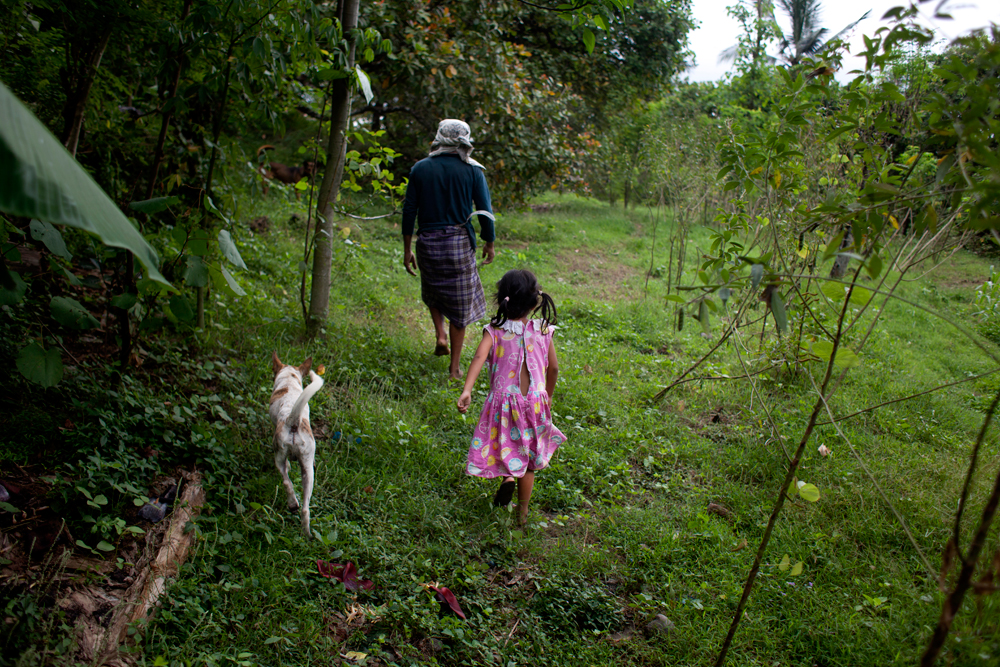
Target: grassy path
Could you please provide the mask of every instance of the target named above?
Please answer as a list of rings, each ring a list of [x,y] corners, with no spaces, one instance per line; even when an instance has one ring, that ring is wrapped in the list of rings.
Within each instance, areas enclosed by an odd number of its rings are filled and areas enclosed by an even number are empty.
[[[240,240],[250,272],[241,276],[250,295],[242,300],[211,298],[208,349],[217,350],[236,376],[228,401],[245,426],[231,430],[242,466],[209,497],[213,510],[200,521],[198,551],[172,587],[142,646],[149,665],[160,655],[167,664],[331,665],[352,650],[367,656],[344,664],[703,665],[710,662],[725,634],[785,461],[765,422],[765,412],[744,382],[695,382],[677,388],[660,405],[649,398],[713,345],[692,325],[676,333],[661,276],[644,285],[652,233],[649,212],[628,213],[589,201],[551,197],[551,210],[500,218],[497,261],[481,272],[488,291],[503,271],[523,265],[535,271],[560,308],[559,351],[562,371],[553,404],[556,421],[569,438],[537,482],[529,528],[514,531],[509,513],[489,507],[494,485],[465,477],[462,466],[475,417],[462,418],[453,407],[459,390],[445,385],[446,361],[432,356],[433,339],[416,280],[403,272],[398,231],[389,222],[365,223],[335,245],[333,316],[322,341],[301,344],[296,288],[300,230],[286,225]],[[819,503],[790,502],[779,524],[732,654],[730,665],[912,665],[939,611],[941,596],[903,531],[832,427],[820,427],[799,476],[822,490]],[[968,448],[998,379],[994,376],[852,418],[843,427],[936,568],[947,535]],[[896,303],[833,403],[838,415],[990,369],[989,359],[940,321]],[[268,449],[267,403],[270,349],[296,364],[309,355],[326,367],[326,385],[312,405],[319,446],[312,526],[323,538],[306,544],[284,504]],[[1000,658],[1000,600],[968,600],[948,646],[955,665],[988,665]],[[987,271],[984,261],[963,254],[941,275],[905,285],[906,297],[961,318]],[[758,387],[784,436],[797,439],[812,401],[807,378],[762,374]],[[376,582],[372,592],[350,593],[316,573],[316,559],[356,563],[362,577]],[[437,582],[454,590],[469,621],[443,615],[422,584]],[[666,635],[646,636],[642,627],[657,612],[667,615],[676,627]],[[710,372],[739,374],[739,364],[727,351],[711,361]],[[654,267],[666,264],[667,231],[661,223]],[[752,362],[775,350],[754,340],[747,342]],[[779,567],[784,555],[803,570],[798,577]],[[998,453],[995,439],[985,453],[994,468]],[[827,459],[815,452],[820,443],[834,451]],[[272,217],[288,216],[272,201]]]

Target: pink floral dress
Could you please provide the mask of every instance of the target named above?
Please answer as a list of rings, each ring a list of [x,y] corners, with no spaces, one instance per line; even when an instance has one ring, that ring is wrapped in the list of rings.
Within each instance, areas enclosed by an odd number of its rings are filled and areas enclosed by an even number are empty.
[[[516,321],[506,321],[502,327],[487,326],[483,330],[493,338],[493,347],[487,359],[490,376],[490,389],[469,449],[466,472],[470,475],[486,478],[507,477],[521,478],[528,470],[539,470],[548,466],[551,457],[566,437],[552,424],[549,397],[545,389],[545,374],[548,364],[548,350],[555,326],[542,330],[541,320],[531,320],[526,324]],[[520,389],[520,369],[523,362],[530,378],[527,395],[522,395]]]

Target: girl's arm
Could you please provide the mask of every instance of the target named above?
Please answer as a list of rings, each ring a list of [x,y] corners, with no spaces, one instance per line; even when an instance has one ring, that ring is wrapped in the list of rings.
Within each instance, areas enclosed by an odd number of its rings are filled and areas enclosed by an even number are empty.
[[[468,409],[471,402],[471,392],[493,346],[493,339],[491,335],[488,331],[484,331],[482,339],[476,351],[468,370],[463,391],[457,402],[457,408],[459,412],[464,414]]]
[[[551,400],[558,375],[558,361],[554,344],[554,340],[550,338],[548,353],[548,365],[546,369],[546,392]]]

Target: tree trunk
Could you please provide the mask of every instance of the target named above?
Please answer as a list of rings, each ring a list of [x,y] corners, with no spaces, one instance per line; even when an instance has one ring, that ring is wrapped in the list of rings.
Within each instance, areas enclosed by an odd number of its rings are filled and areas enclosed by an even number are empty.
[[[65,80],[70,91],[64,109],[64,139],[66,148],[75,157],[81,133],[87,101],[98,69],[114,27],[114,21],[108,20],[96,40],[83,47],[76,62],[67,62]],[[67,60],[74,58],[76,49],[70,47]]]
[[[196,288],[196,312],[197,314],[196,325],[198,329],[205,329],[205,310],[204,306],[205,296],[205,288],[200,286]]]
[[[204,198],[211,196],[212,182],[218,154],[218,145],[222,127],[230,85],[232,66],[231,57],[236,38],[232,38],[225,56],[226,64],[224,85],[218,111],[214,123],[212,142],[213,146],[206,179]],[[205,319],[205,287],[198,286],[196,290],[196,325],[203,330]],[[207,205],[203,198],[202,209],[206,209]]]
[[[206,178],[205,192],[205,196],[211,196],[212,182],[217,161],[219,137],[221,132],[230,83],[232,66],[232,62],[230,58],[233,50],[234,42],[231,42],[225,56],[226,62],[224,85],[218,111],[214,123],[212,142],[213,146]]]
[[[347,139],[346,132],[350,119],[351,77],[334,80],[331,89],[331,126],[327,152],[326,168],[318,196],[317,212],[319,216],[313,263],[309,313],[306,323],[306,335],[313,338],[326,320],[328,313],[332,263],[332,245],[334,222],[333,204],[339,191],[343,173]],[[346,40],[351,31],[357,27],[360,0],[341,0],[342,31]],[[348,56],[348,68],[354,68],[354,47],[352,42]]]
[[[162,159],[166,136],[173,113],[173,105],[169,104],[176,96],[183,68],[182,62],[184,48],[183,37],[178,42],[175,58],[176,69],[170,91],[165,101],[169,106],[163,114],[161,121],[161,126],[150,170],[149,181],[144,199],[152,198],[160,164]],[[190,11],[192,0],[186,0],[180,19],[180,24],[185,21]]]
[[[114,308],[118,323],[119,336],[120,340],[119,347],[119,368],[115,378],[119,383],[128,370],[133,343],[130,318],[127,310],[122,308]],[[125,254],[125,265],[122,272],[121,288],[122,293],[126,294],[134,291],[135,264],[133,254],[126,249]]]

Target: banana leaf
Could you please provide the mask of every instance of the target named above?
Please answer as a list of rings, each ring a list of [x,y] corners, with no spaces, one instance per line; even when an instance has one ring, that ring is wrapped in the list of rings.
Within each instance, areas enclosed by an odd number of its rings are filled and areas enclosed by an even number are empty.
[[[99,237],[106,245],[131,251],[144,268],[148,278],[170,285],[158,270],[159,259],[155,250],[101,188],[64,147],[14,94],[0,81],[0,157],[0,210],[10,214],[83,229]]]

